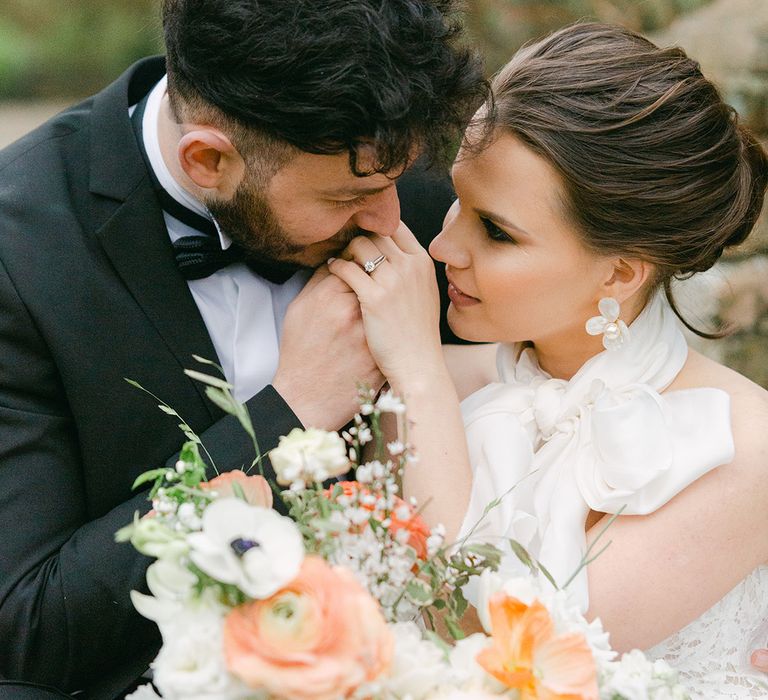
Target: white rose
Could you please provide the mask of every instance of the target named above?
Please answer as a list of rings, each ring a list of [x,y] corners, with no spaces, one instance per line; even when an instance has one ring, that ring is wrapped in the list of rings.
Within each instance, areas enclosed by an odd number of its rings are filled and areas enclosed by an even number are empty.
[[[395,641],[394,654],[390,670],[384,678],[378,679],[383,692],[382,697],[403,698],[407,696],[414,700],[421,700],[438,687],[445,679],[448,669],[443,652],[434,643],[424,639],[418,626],[412,622],[401,622],[390,625]]]
[[[157,657],[151,666],[154,672],[153,681],[161,692],[164,700],[230,700],[253,697],[255,693],[227,672],[223,652],[223,622],[227,608],[207,603],[190,605],[172,619],[161,622],[159,626],[163,639],[163,645]]]
[[[582,613],[575,595],[571,595],[567,589],[546,594],[545,602],[555,623],[556,633],[561,634],[572,632],[578,632],[583,634],[599,666],[616,659],[617,653],[610,647],[609,634],[603,628],[601,620],[597,617],[589,623]]]
[[[449,655],[451,684],[460,687],[478,690],[486,690],[492,693],[502,693],[505,687],[484,670],[477,662],[476,658],[480,651],[490,645],[490,639],[481,633],[476,633],[456,642]]]
[[[297,481],[310,482],[321,482],[329,478],[343,474],[348,470],[350,465],[347,455],[345,441],[336,433],[311,428],[306,430],[295,428],[287,435],[280,438],[278,446],[270,452],[269,457],[276,474],[277,482],[282,485],[290,485]]]
[[[638,650],[634,650],[623,655],[620,661],[608,664],[604,668],[608,676],[601,685],[601,699],[610,700],[617,694],[627,700],[651,700],[649,689],[652,683],[653,669],[653,664],[647,660],[642,652]]]
[[[202,516],[203,524],[202,531],[188,535],[187,539],[190,546],[190,558],[202,571],[221,582],[235,585],[247,595],[259,599],[267,598],[297,576],[304,556],[303,538],[294,522],[270,509],[249,504],[237,498],[220,498],[207,507]]]
[[[149,566],[146,576],[147,583],[152,596],[142,594],[136,591],[131,591],[131,598],[134,606],[141,615],[158,623],[172,618],[181,612],[190,598],[195,584],[198,580],[196,576],[173,560],[158,560]]]

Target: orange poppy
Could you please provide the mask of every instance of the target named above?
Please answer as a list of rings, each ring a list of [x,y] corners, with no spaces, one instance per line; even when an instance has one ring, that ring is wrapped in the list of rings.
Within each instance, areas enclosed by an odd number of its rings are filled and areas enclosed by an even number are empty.
[[[556,634],[554,623],[545,606],[536,599],[530,606],[502,592],[492,595],[490,603],[492,644],[477,655],[477,662],[491,675],[509,688],[517,689],[521,700],[598,700],[597,671],[593,656],[585,637],[578,633]]]

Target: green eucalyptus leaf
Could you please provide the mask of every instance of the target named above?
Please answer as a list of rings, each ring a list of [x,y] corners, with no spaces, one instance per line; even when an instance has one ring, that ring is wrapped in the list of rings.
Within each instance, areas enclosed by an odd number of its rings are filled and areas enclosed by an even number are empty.
[[[183,444],[180,454],[180,460],[186,463],[197,464],[201,461],[200,459],[199,450],[196,441],[191,440]]]
[[[467,610],[468,603],[460,587],[456,587],[451,594],[453,605],[453,610],[457,617],[461,618]]]
[[[454,640],[459,640],[464,639],[465,635],[458,622],[458,621],[449,614],[446,614],[444,618],[444,622],[448,631],[451,635]]]
[[[432,588],[427,583],[420,579],[413,579],[406,585],[406,596],[415,604],[421,606],[430,605],[434,599]]]
[[[147,471],[139,475],[134,482],[132,486],[132,490],[143,484],[157,479],[164,476],[168,468],[164,467]]]

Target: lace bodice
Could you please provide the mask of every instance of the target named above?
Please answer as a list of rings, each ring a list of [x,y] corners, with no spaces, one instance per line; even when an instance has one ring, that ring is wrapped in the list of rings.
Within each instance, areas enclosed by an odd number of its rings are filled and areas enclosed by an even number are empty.
[[[693,700],[742,700],[768,697],[768,674],[757,672],[749,666],[749,656],[754,649],[768,646],[768,566],[760,566],[710,609],[683,629],[646,652],[650,658],[665,660],[679,672],[681,680],[690,691]]]

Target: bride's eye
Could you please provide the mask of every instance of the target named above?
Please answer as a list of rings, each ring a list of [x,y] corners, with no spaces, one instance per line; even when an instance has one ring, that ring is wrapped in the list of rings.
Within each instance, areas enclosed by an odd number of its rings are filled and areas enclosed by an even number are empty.
[[[514,243],[516,242],[511,236],[501,229],[489,219],[484,217],[480,217],[480,220],[488,235],[492,240],[501,242]]]

